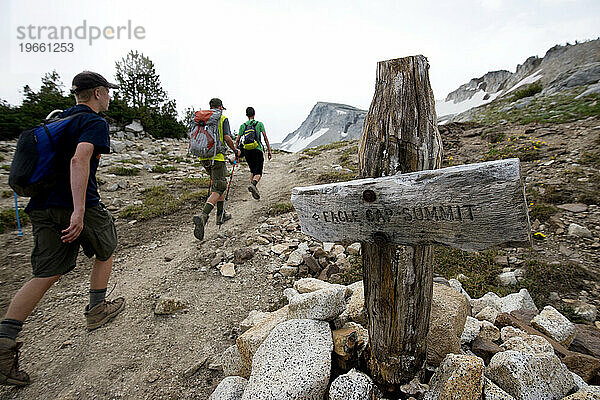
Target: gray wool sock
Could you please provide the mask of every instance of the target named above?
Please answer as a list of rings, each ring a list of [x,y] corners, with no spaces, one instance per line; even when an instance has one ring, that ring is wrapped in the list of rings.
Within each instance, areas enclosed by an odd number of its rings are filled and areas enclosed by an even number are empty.
[[[95,305],[102,303],[105,299],[106,294],[107,290],[106,288],[102,289],[90,289],[89,292],[90,300],[89,304],[88,309],[92,309]]]
[[[11,338],[9,339],[15,340],[21,331],[23,326],[23,322],[18,320],[10,319],[5,319],[0,322],[0,337]]]

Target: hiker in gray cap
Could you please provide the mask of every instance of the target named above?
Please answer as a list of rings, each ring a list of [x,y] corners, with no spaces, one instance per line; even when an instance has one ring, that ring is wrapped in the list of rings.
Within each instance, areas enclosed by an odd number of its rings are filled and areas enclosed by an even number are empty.
[[[96,173],[101,155],[110,152],[109,124],[97,113],[108,110],[110,100],[109,89],[115,89],[119,86],[109,82],[97,72],[84,71],[74,77],[71,91],[75,96],[77,104],[61,113],[60,118],[69,118],[65,129],[62,133],[60,149],[57,153],[55,169],[58,176],[55,185],[48,191],[31,198],[25,210],[31,221],[34,239],[34,246],[31,256],[33,276],[13,297],[4,318],[0,323],[0,384],[21,386],[31,383],[28,374],[19,369],[18,359],[21,343],[15,342],[24,322],[50,287],[63,275],[71,271],[75,267],[80,245],[88,257],[95,256],[90,279],[89,302],[84,311],[87,329],[92,330],[104,325],[124,309],[125,302],[123,297],[108,301],[105,297],[113,262],[113,253],[117,244],[117,236],[113,218],[101,202],[97,186]]]
[[[223,145],[223,149],[211,157],[199,157],[199,160],[210,177],[211,181],[211,185],[209,189],[210,194],[201,212],[193,217],[194,229],[194,236],[199,240],[203,240],[204,236],[205,226],[208,220],[210,214],[215,207],[217,208],[216,224],[221,225],[226,221],[232,218],[231,214],[225,212],[224,208],[225,194],[227,187],[227,170],[224,153],[225,148]],[[237,159],[240,154],[231,137],[229,119],[221,114],[217,123],[218,139],[221,144],[226,144],[235,154]],[[218,98],[212,98],[209,103],[210,110],[216,110],[218,116],[224,109],[223,102]]]

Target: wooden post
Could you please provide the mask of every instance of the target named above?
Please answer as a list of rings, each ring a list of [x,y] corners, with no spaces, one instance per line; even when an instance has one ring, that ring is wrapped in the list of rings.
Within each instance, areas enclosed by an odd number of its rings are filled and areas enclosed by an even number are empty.
[[[378,63],[375,94],[364,124],[359,151],[359,171],[363,179],[333,184],[293,188],[291,200],[298,214],[303,233],[324,241],[349,242],[362,241],[365,306],[368,315],[369,349],[365,352],[368,367],[375,382],[393,392],[400,385],[413,379],[423,368],[426,358],[426,348],[433,283],[432,244],[439,244],[466,250],[481,250],[496,246],[508,245],[525,247],[531,245],[530,229],[523,183],[518,158],[438,169],[441,161],[441,139],[437,128],[433,97],[428,80],[428,64],[423,55]]]
[[[376,382],[393,390],[399,385],[408,382],[423,369],[426,358],[426,347],[433,286],[433,246],[395,246],[383,238],[377,243],[362,242],[364,294],[366,311],[368,316],[369,346],[367,362],[371,375]],[[427,58],[421,55],[379,62],[377,68],[375,93],[364,123],[359,148],[359,174],[363,177],[376,177],[416,171],[435,169],[441,167],[442,143],[437,127],[434,98],[429,82]]]

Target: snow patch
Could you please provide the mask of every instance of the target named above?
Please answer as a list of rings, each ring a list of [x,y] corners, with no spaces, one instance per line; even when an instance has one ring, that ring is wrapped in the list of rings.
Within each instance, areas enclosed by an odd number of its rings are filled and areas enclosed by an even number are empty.
[[[281,149],[293,152],[297,152],[302,150],[308,145],[315,140],[322,136],[329,131],[330,128],[321,128],[320,130],[307,137],[303,138],[298,134],[284,145]]]
[[[528,76],[524,78],[505,93],[509,93],[521,86],[530,84],[535,82],[543,77],[543,75],[541,75],[542,70],[540,69],[533,74]]]
[[[500,91],[496,93],[492,94],[488,94],[489,98],[484,100],[484,98],[487,93],[481,90],[476,93],[469,99],[462,102],[456,103],[452,101],[436,101],[436,112],[439,117],[461,113],[475,107],[477,107],[490,102],[499,96],[502,92]]]

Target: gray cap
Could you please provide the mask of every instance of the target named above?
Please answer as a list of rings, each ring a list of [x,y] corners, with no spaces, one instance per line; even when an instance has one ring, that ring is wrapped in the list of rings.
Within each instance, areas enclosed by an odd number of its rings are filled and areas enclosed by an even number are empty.
[[[118,89],[120,85],[110,83],[101,75],[97,73],[89,71],[84,71],[76,75],[73,79],[71,91],[73,93],[77,93],[84,90],[101,86],[106,87],[110,89]]]
[[[227,109],[223,106],[221,99],[217,98],[212,98],[209,103],[209,107],[212,109],[218,108],[219,107],[223,107],[223,109]]]

